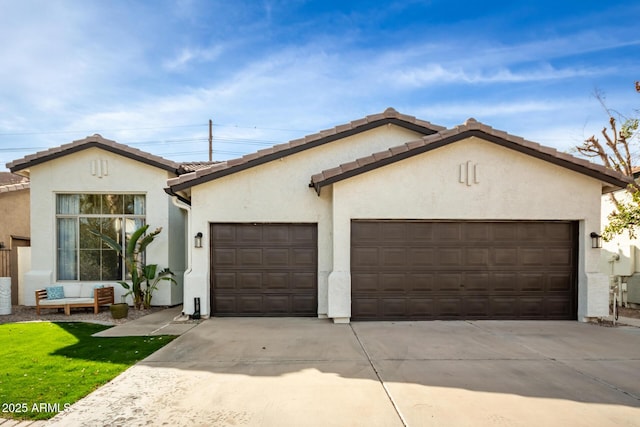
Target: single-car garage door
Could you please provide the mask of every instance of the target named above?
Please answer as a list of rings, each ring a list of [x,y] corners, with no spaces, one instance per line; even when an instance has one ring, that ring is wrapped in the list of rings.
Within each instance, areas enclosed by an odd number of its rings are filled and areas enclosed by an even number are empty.
[[[212,315],[217,316],[317,316],[317,224],[211,224],[211,293]]]
[[[577,222],[486,222],[354,221],[351,225],[352,320],[510,319],[577,319]]]

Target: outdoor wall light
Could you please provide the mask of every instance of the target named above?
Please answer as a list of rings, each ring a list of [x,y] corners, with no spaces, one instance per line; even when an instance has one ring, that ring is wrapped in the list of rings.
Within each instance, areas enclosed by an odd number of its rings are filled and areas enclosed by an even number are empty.
[[[592,248],[602,248],[602,236],[596,232],[592,232],[590,233]]]
[[[199,232],[195,235],[194,240],[194,247],[197,248],[202,248],[202,243],[203,233],[201,232]]]

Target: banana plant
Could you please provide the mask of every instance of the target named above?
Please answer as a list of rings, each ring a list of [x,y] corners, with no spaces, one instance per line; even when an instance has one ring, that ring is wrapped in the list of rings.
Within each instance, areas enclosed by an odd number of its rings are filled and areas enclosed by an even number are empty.
[[[145,234],[149,227],[148,223],[134,231],[125,247],[110,237],[100,233],[92,232],[101,238],[104,243],[123,257],[127,270],[131,276],[130,281],[117,281],[121,286],[128,291],[125,296],[132,295],[134,306],[137,310],[143,308],[148,309],[150,307],[153,294],[161,280],[165,280],[175,284],[174,273],[168,268],[158,271],[158,264],[145,264],[145,253],[146,249],[154,240],[157,235],[162,231],[161,226],[148,234]]]

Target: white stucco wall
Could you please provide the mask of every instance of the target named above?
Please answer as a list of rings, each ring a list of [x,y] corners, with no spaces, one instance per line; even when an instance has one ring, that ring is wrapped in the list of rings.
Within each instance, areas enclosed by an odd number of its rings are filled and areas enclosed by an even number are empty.
[[[184,237],[177,237],[184,234],[184,228],[179,229],[184,220],[180,221],[182,215],[163,191],[167,179],[175,176],[166,171],[95,147],[84,150],[55,159],[30,168],[31,190],[31,270],[25,274],[24,301],[25,305],[35,305],[34,290],[56,283],[56,230],[55,211],[56,193],[137,193],[146,195],[146,222],[151,228],[162,227],[163,231],[149,247],[147,251],[147,263],[158,263],[160,268],[169,266],[176,269],[179,274],[184,270]],[[152,301],[152,305],[174,305],[182,302],[182,284],[173,290],[168,282],[163,282],[155,293]],[[100,176],[92,174],[92,162],[95,161],[106,162],[108,174]],[[124,291],[120,285],[114,283],[117,303]],[[171,242],[172,250],[168,250]]]
[[[589,177],[474,137],[333,184],[334,221],[333,250],[336,255],[334,269],[329,281],[329,317],[350,317],[350,219],[394,219],[557,220],[580,221],[578,286],[579,290],[578,319],[608,315],[607,289],[598,270],[599,250],[591,249],[589,233],[600,229],[600,205],[601,183]],[[477,166],[477,184],[459,183],[459,166],[468,161]]]
[[[190,234],[203,233],[203,248],[193,250],[192,272],[185,274],[185,288],[184,311],[189,314],[193,313],[193,297],[201,297],[201,315],[210,315],[209,224],[219,222],[235,222],[318,223],[318,315],[323,318],[327,312],[327,281],[333,265],[331,233],[332,235],[331,189],[324,189],[320,198],[308,185],[312,175],[321,171],[420,137],[417,133],[392,125],[382,127],[308,150],[193,187],[191,192],[192,212],[192,230]]]

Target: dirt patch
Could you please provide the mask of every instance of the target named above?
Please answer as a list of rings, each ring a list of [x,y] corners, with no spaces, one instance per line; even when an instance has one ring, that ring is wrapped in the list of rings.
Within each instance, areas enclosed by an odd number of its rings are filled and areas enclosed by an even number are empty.
[[[130,307],[127,318],[121,319],[112,319],[109,307],[102,307],[98,314],[93,314],[93,308],[72,310],[70,316],[66,316],[61,310],[49,309],[41,310],[41,314],[37,316],[35,307],[19,306],[12,306],[12,314],[8,315],[0,315],[0,324],[7,323],[31,321],[54,321],[59,322],[82,321],[112,325],[123,324],[128,322],[162,310],[168,308],[163,306],[153,307],[148,310],[136,310]]]
[[[618,316],[621,317],[625,317],[629,318],[640,319],[640,309],[633,308],[627,307],[618,307]],[[613,314],[612,310],[609,314]]]

